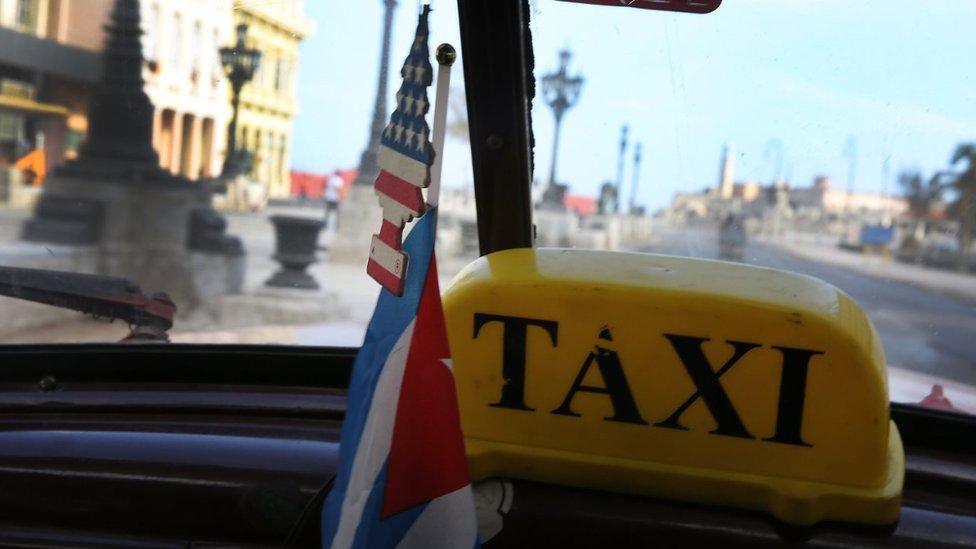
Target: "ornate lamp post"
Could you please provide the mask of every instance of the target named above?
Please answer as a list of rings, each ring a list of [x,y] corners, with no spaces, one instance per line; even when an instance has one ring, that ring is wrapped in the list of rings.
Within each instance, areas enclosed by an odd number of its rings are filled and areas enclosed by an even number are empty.
[[[565,113],[577,103],[585,79],[580,75],[570,76],[567,72],[572,53],[565,49],[559,52],[560,66],[556,72],[547,74],[542,77],[542,91],[545,102],[552,108],[556,122],[551,169],[546,194],[549,195],[555,190],[557,159],[562,119]]]
[[[621,136],[619,152],[617,176],[616,181],[616,195],[614,206],[614,213],[618,213],[620,209],[620,202],[623,192],[622,188],[624,175],[624,167],[627,145],[628,147],[628,136],[629,128],[626,124],[621,127]]]
[[[241,24],[236,27],[237,41],[233,47],[224,47],[219,50],[221,61],[231,83],[233,95],[232,102],[233,110],[231,122],[228,131],[227,152],[222,175],[226,177],[233,177],[247,172],[250,168],[251,156],[249,152],[237,149],[237,129],[240,104],[240,97],[243,86],[253,78],[256,71],[260,65],[262,55],[259,50],[246,47],[246,36],[249,27],[245,24]]]
[[[640,167],[642,159],[642,145],[639,141],[635,147],[634,158],[634,162],[632,186],[632,190],[629,205],[629,213],[632,215],[638,215],[639,211],[636,202],[636,198],[638,190],[640,173]]]

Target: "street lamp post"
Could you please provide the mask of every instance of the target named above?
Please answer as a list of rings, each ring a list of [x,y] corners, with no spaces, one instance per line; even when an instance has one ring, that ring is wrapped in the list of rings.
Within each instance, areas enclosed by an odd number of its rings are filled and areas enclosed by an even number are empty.
[[[553,147],[552,162],[546,194],[550,195],[555,191],[557,160],[562,119],[567,110],[573,107],[578,100],[584,79],[581,75],[572,76],[568,75],[568,67],[572,54],[569,50],[565,49],[559,52],[560,64],[558,71],[542,76],[542,88],[544,100],[553,110],[555,121],[555,131]]]
[[[640,168],[642,160],[642,145],[639,141],[635,146],[634,159],[634,165],[632,177],[632,190],[629,205],[629,213],[632,215],[638,215],[638,209],[636,203],[636,198],[639,184]]]
[[[616,179],[616,196],[614,204],[614,213],[618,213],[620,208],[620,203],[623,191],[622,187],[624,174],[624,166],[628,141],[628,136],[629,128],[626,124],[621,127],[621,135],[619,152],[617,178]]]
[[[222,172],[223,177],[235,177],[247,172],[250,168],[251,156],[248,152],[237,148],[237,130],[242,87],[253,78],[256,71],[260,65],[262,55],[259,50],[246,47],[246,36],[249,27],[245,24],[239,24],[236,29],[237,43],[232,47],[224,47],[219,50],[221,61],[232,87],[232,118],[228,129],[227,146],[227,153]]]

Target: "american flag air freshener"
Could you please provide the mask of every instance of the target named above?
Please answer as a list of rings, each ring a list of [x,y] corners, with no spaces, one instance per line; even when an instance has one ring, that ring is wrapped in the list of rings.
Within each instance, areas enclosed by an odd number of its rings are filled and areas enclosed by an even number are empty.
[[[430,107],[427,91],[433,80],[433,69],[430,62],[428,16],[430,8],[425,6],[419,22],[413,44],[401,72],[403,80],[397,95],[397,107],[383,133],[379,151],[380,172],[374,185],[384,215],[379,235],[373,235],[366,272],[386,289],[398,297],[402,295],[409,256],[402,251],[402,235],[405,224],[424,213],[425,207],[422,190],[430,184],[431,167],[434,162],[434,151],[430,139],[430,130],[425,117]]]

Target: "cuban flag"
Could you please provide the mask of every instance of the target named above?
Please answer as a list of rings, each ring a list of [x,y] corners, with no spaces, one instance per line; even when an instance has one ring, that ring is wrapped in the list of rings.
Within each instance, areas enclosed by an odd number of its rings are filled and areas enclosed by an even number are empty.
[[[345,419],[341,434],[340,467],[323,509],[323,547],[393,547],[456,548],[477,546],[477,524],[461,429],[446,330],[440,296],[434,248],[437,208],[431,209],[418,221],[403,245],[410,257],[403,297],[382,291],[354,366]]]
[[[367,273],[393,294],[401,296],[409,256],[400,249],[404,224],[423,214],[425,208],[422,190],[428,187],[434,156],[426,116],[430,106],[427,91],[433,80],[433,71],[430,61],[428,15],[431,7],[425,6],[420,18],[411,50],[401,70],[402,83],[397,93],[397,106],[382,134],[378,155],[380,171],[373,185],[384,213],[380,233],[372,237]]]
[[[437,215],[437,206],[429,206],[397,251],[411,260],[403,264],[399,297],[393,291],[381,291],[363,343],[357,355],[348,394],[347,410],[341,433],[339,469],[323,509],[322,531],[323,546],[338,548],[363,547],[465,548],[478,546],[476,517],[463,440],[434,251]],[[425,50],[429,7],[425,9],[417,33],[423,32]]]

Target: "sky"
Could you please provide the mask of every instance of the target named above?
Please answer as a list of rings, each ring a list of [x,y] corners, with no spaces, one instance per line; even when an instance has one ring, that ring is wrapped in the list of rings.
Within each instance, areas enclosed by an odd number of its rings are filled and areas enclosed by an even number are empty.
[[[969,0],[728,0],[712,15],[681,14],[543,0],[530,0],[537,78],[557,68],[557,52],[567,46],[573,53],[570,71],[586,78],[578,103],[564,118],[557,178],[575,193],[595,195],[602,182],[616,178],[620,127],[628,123],[632,140],[643,143],[637,202],[655,210],[667,204],[675,192],[696,191],[717,183],[723,146],[734,145],[737,179],[767,183],[779,176],[806,187],[816,175],[828,175],[839,188],[848,185],[851,143],[857,154],[853,188],[869,192],[897,192],[896,175],[907,168],[929,173],[945,168],[956,143],[976,140],[976,36],[976,3]],[[306,0],[306,10],[318,28],[302,45],[298,90],[301,109],[296,122],[292,163],[295,169],[322,172],[356,166],[366,141],[376,85],[382,22],[381,0]],[[401,0],[396,12],[389,98],[392,110],[398,71],[411,43],[420,4],[417,0]],[[537,98],[531,115],[537,142],[535,177],[544,182],[549,173],[554,124],[550,108]],[[445,153],[444,186],[471,186],[470,154],[463,140],[452,138]],[[455,1],[432,0],[431,41],[459,44]],[[624,181],[624,200],[629,200],[633,175],[631,146]],[[458,97],[463,97],[462,67],[455,66],[452,84]]]

